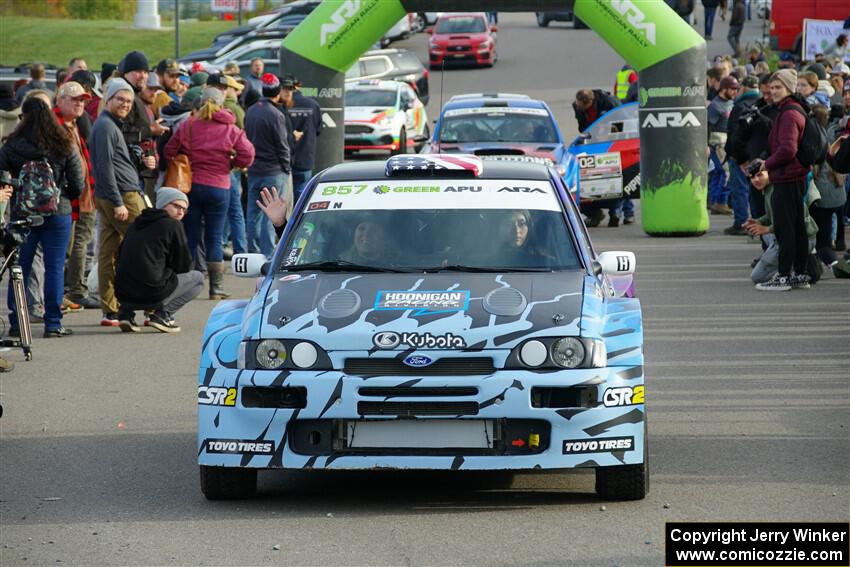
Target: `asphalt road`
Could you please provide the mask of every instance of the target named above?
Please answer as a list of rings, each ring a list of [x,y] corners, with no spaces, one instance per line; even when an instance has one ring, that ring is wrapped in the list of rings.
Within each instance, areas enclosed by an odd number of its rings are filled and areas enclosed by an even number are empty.
[[[70,314],[64,322],[78,334],[65,340],[35,340],[35,360],[23,363],[20,353],[7,353],[19,363],[14,373],[0,375],[4,413],[0,424],[0,565],[108,564],[513,565],[662,565],[665,521],[847,521],[850,508],[850,389],[848,383],[850,328],[848,283],[828,276],[811,290],[774,294],[756,292],[748,281],[749,265],[759,246],[748,238],[721,235],[729,219],[714,217],[710,233],[698,239],[647,238],[637,225],[590,230],[597,250],[631,250],[637,253],[637,290],[643,300],[652,482],[650,495],[641,502],[603,503],[593,496],[593,474],[541,474],[327,473],[261,473],[258,500],[210,504],[200,493],[196,460],[196,377],[200,336],[213,302],[197,299],[178,314],[183,333],[127,335],[97,326],[98,312]],[[501,17],[500,62],[491,70],[445,72],[445,94],[494,90],[528,93],[551,103],[565,131],[575,131],[568,104],[577,87],[609,85],[621,62],[593,33],[557,26],[543,30],[526,14]],[[253,283],[228,277],[227,286],[239,296],[249,296]],[[431,113],[436,117],[440,73],[433,73]],[[423,50],[425,35],[406,42]]]

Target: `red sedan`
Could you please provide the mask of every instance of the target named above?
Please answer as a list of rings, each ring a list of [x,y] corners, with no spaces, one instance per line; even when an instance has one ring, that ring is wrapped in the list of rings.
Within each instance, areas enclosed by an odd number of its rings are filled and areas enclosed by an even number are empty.
[[[437,21],[433,29],[428,31],[432,36],[429,41],[429,56],[431,69],[438,69],[445,65],[461,63],[472,64],[479,66],[491,66],[497,61],[497,28],[489,25],[486,14],[482,13],[462,14],[452,14],[442,15]]]

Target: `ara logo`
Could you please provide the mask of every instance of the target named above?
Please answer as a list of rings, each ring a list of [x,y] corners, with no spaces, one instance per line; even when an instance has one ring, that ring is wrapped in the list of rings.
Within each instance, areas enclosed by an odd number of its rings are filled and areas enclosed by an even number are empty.
[[[345,0],[331,17],[331,22],[326,24],[322,24],[320,28],[320,46],[326,46],[328,36],[337,32],[344,26],[347,20],[355,15],[360,8],[361,0]]]
[[[421,355],[411,355],[406,357],[403,362],[408,366],[415,368],[421,368],[429,366],[434,363],[434,360],[427,356]]]
[[[611,0],[611,6],[618,12],[627,19],[630,24],[637,30],[642,30],[646,38],[652,45],[656,45],[655,23],[644,21],[646,17],[644,13],[638,8],[632,0]]]
[[[542,189],[538,187],[509,187],[505,186],[498,190],[498,192],[528,193],[545,193]]]
[[[671,111],[669,112],[648,113],[642,124],[643,128],[663,128],[670,127],[674,128],[687,127],[697,127],[701,126],[700,122],[692,112],[688,112],[684,114],[680,112]]]

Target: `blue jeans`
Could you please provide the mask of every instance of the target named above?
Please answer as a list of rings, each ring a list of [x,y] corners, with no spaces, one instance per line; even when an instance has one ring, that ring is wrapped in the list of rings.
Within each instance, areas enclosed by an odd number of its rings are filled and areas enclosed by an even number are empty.
[[[292,173],[293,187],[295,202],[296,204],[305,186],[312,176],[312,170],[302,170],[293,168]]]
[[[255,203],[259,198],[261,189],[265,187],[270,189],[274,186],[281,195],[288,176],[284,174],[269,176],[254,176],[249,173],[248,178],[247,219],[246,229],[248,253],[263,253],[267,258],[271,258],[274,252],[276,240],[276,232],[271,222]]]
[[[227,213],[227,221],[224,226],[222,243],[225,244],[232,239],[234,254],[244,253],[247,249],[247,244],[245,230],[245,219],[241,202],[241,173],[237,172],[231,172],[231,185]]]
[[[45,270],[44,277],[44,305],[45,309],[44,324],[46,330],[55,330],[62,326],[61,306],[63,301],[64,287],[64,269],[66,252],[70,241],[72,224],[71,215],[53,215],[44,217],[44,222],[41,226],[31,228],[29,235],[20,250],[20,262],[25,283],[29,278],[33,260],[38,244],[42,246]],[[13,292],[13,288],[10,284],[8,288],[7,305],[10,311],[10,327],[19,328]]]
[[[728,197],[728,191],[726,187],[726,175],[716,151],[715,147],[710,146],[710,159],[714,165],[714,169],[708,174],[708,196],[709,204],[726,204]]]
[[[186,232],[188,246],[193,258],[197,260],[197,249],[200,242],[202,233],[207,262],[219,262],[223,261],[222,237],[230,196],[230,190],[193,183],[189,198],[189,208],[183,220],[184,228]]]
[[[717,7],[704,7],[704,22],[705,38],[713,36],[713,28]]]
[[[727,189],[730,195],[731,205],[733,212],[734,226],[740,226],[746,221],[749,216],[749,181],[745,174],[741,170],[736,161],[729,157],[728,162],[730,173],[730,178],[727,185]]]

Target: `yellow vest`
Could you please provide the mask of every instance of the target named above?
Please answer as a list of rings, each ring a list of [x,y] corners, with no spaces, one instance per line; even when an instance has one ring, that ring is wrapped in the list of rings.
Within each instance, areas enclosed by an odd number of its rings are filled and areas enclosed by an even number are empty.
[[[617,78],[616,96],[620,100],[625,100],[627,96],[630,85],[629,78],[635,71],[632,69],[618,71]]]

